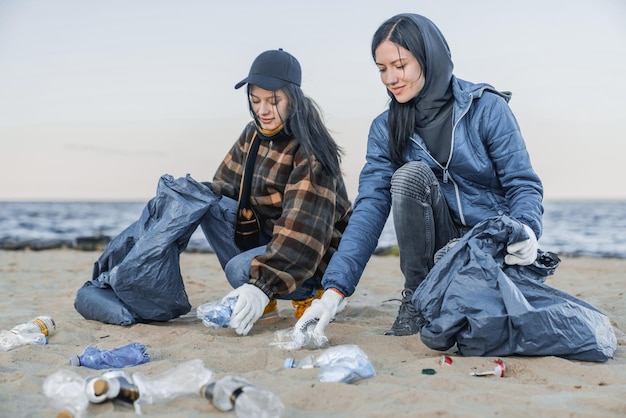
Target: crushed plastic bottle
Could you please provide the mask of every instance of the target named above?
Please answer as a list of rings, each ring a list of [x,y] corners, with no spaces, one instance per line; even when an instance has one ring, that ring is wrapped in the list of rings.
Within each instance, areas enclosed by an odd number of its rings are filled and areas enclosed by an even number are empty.
[[[308,356],[299,361],[292,358],[287,358],[284,364],[284,368],[311,368],[309,367],[321,368],[317,378],[322,382],[329,382],[352,383],[357,381],[375,376],[376,374],[374,369],[365,353],[356,345],[339,345],[327,349],[315,359],[313,356]]]
[[[202,319],[204,325],[215,329],[222,328],[228,328],[233,309],[237,301],[237,298],[227,298],[223,301],[218,301],[210,302],[199,306],[196,312],[197,318]]]
[[[54,334],[56,330],[56,325],[50,316],[40,316],[28,322],[14,326],[10,331],[4,330],[0,331],[0,351],[8,351],[21,346],[28,345],[44,345],[48,343],[47,336]]]
[[[150,377],[138,372],[128,374],[121,370],[108,371],[100,375],[87,378],[85,390],[90,403],[101,403],[109,401],[125,406],[134,406],[136,414],[141,414],[141,405],[163,403],[180,396],[188,394],[197,394],[202,387],[210,383],[213,377],[213,372],[205,367],[202,360],[196,359],[181,364],[160,374]]]
[[[133,366],[145,363],[150,360],[150,356],[146,351],[146,346],[140,343],[134,342],[118,348],[110,350],[102,350],[92,346],[86,347],[82,354],[78,356],[74,356],[69,359],[71,365],[76,366],[82,366],[94,369],[121,368],[129,366]]]
[[[46,315],[41,315],[30,321],[26,323],[15,326],[10,331],[15,334],[28,333],[41,333],[47,337],[53,335],[56,331],[56,325],[54,321],[50,316]]]
[[[45,395],[50,401],[53,407],[58,410],[57,418],[81,418],[85,417],[89,403],[85,390],[85,381],[81,376],[70,370],[62,369],[45,378],[43,384],[43,391]]]
[[[246,379],[240,376],[231,375],[227,375],[203,387],[200,392],[201,396],[211,400],[216,407],[223,411],[234,411],[238,418],[273,418],[280,417],[285,407],[279,397],[272,392],[264,389],[258,388]]]
[[[163,403],[180,396],[199,393],[200,389],[210,383],[214,377],[213,371],[203,365],[203,361],[199,359],[195,359],[183,363],[171,369],[165,371],[157,375],[149,377],[139,372],[132,373],[132,379],[139,390],[140,396],[134,407],[139,411],[140,405]]]
[[[359,380],[369,378],[377,375],[367,356],[358,345],[339,345],[327,349],[321,355],[316,358],[315,365],[321,368],[318,378],[321,382],[331,382],[352,383]]]
[[[297,350],[301,348],[317,349],[327,346],[329,342],[325,334],[318,334],[314,331],[316,324],[312,323],[305,328],[304,332],[301,332],[292,327],[284,330],[279,330],[274,333],[274,337],[271,343],[269,344],[283,350]]]
[[[44,345],[48,343],[47,337],[41,333],[31,333],[15,334],[9,331],[3,330],[0,333],[0,351],[8,351],[21,346],[28,345]]]

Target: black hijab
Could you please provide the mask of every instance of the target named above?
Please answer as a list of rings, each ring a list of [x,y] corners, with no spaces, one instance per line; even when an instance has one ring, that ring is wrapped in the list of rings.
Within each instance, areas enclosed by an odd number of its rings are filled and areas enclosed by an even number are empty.
[[[424,86],[418,95],[409,102],[404,104],[398,103],[392,93],[387,91],[391,99],[390,110],[400,115],[405,113],[400,110],[405,106],[412,106],[414,118],[413,125],[410,132],[416,132],[424,141],[432,156],[444,166],[447,161],[450,153],[452,124],[452,107],[454,100],[452,89],[452,81],[453,63],[448,45],[443,35],[434,23],[424,16],[409,13],[396,15],[383,24],[375,36],[375,40],[382,41],[384,37],[410,51],[415,57],[421,66],[425,79]],[[393,139],[396,145],[403,149],[409,139],[402,135],[402,137]],[[394,121],[401,124],[412,123],[399,116]],[[404,129],[391,129],[391,132],[403,132]],[[373,54],[378,45],[373,45]],[[397,151],[395,155],[400,155],[402,151]]]

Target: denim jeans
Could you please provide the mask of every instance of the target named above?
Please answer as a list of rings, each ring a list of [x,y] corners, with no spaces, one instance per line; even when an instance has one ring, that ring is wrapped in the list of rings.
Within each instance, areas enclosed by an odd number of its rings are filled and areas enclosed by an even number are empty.
[[[459,237],[468,229],[455,223],[450,214],[448,205],[441,191],[438,181],[430,168],[424,163],[420,161],[413,161],[405,164],[394,173],[391,180],[392,210],[394,224],[400,256],[400,266],[405,279],[405,287],[414,291],[424,279],[433,266],[435,252],[447,244],[451,240]]]
[[[238,248],[234,241],[235,231],[234,227],[238,205],[236,200],[223,196],[216,204],[211,206],[200,222],[202,230],[218,259],[227,279],[234,289],[249,282],[249,275],[252,259],[266,252],[266,246],[272,238],[262,233],[261,239],[262,245],[243,252]],[[293,292],[280,298],[288,300],[300,300],[312,297],[321,286],[319,279],[309,279],[300,286]]]

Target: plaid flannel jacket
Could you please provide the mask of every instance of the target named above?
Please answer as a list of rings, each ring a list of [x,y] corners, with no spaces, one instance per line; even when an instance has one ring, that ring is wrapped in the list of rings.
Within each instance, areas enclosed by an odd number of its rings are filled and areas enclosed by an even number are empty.
[[[265,138],[260,145],[255,164],[250,195],[251,204],[265,233],[272,237],[266,252],[252,260],[250,272],[250,282],[260,288],[272,299],[291,293],[303,282],[313,277],[321,278],[333,254],[336,250],[352,211],[343,179],[331,177],[316,160],[310,162],[296,139],[283,138],[275,140]],[[234,199],[238,198],[244,161],[255,129],[254,123],[249,123],[220,165],[213,179],[212,188],[215,192]]]

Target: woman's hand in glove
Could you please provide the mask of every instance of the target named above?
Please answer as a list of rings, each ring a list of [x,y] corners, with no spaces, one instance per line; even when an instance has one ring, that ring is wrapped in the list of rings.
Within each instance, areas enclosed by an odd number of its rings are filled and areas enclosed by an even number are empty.
[[[262,315],[264,310],[270,299],[261,289],[251,284],[245,284],[235,289],[223,298],[222,302],[228,298],[238,298],[233,310],[232,315],[229,323],[230,327],[236,329],[237,334],[243,335],[247,335],[253,325]]]
[[[328,288],[323,294],[321,298],[313,301],[310,307],[307,308],[304,313],[294,326],[294,331],[304,333],[308,325],[317,321],[317,324],[314,330],[314,334],[319,335],[325,335],[325,328],[335,317],[336,313],[346,305],[341,303],[344,301],[344,296],[337,290],[333,288]]]
[[[537,256],[538,244],[536,236],[532,229],[526,225],[522,224],[526,233],[528,234],[529,238],[525,240],[513,243],[507,246],[507,250],[508,254],[506,255],[504,260],[507,265],[530,265],[536,260]]]

